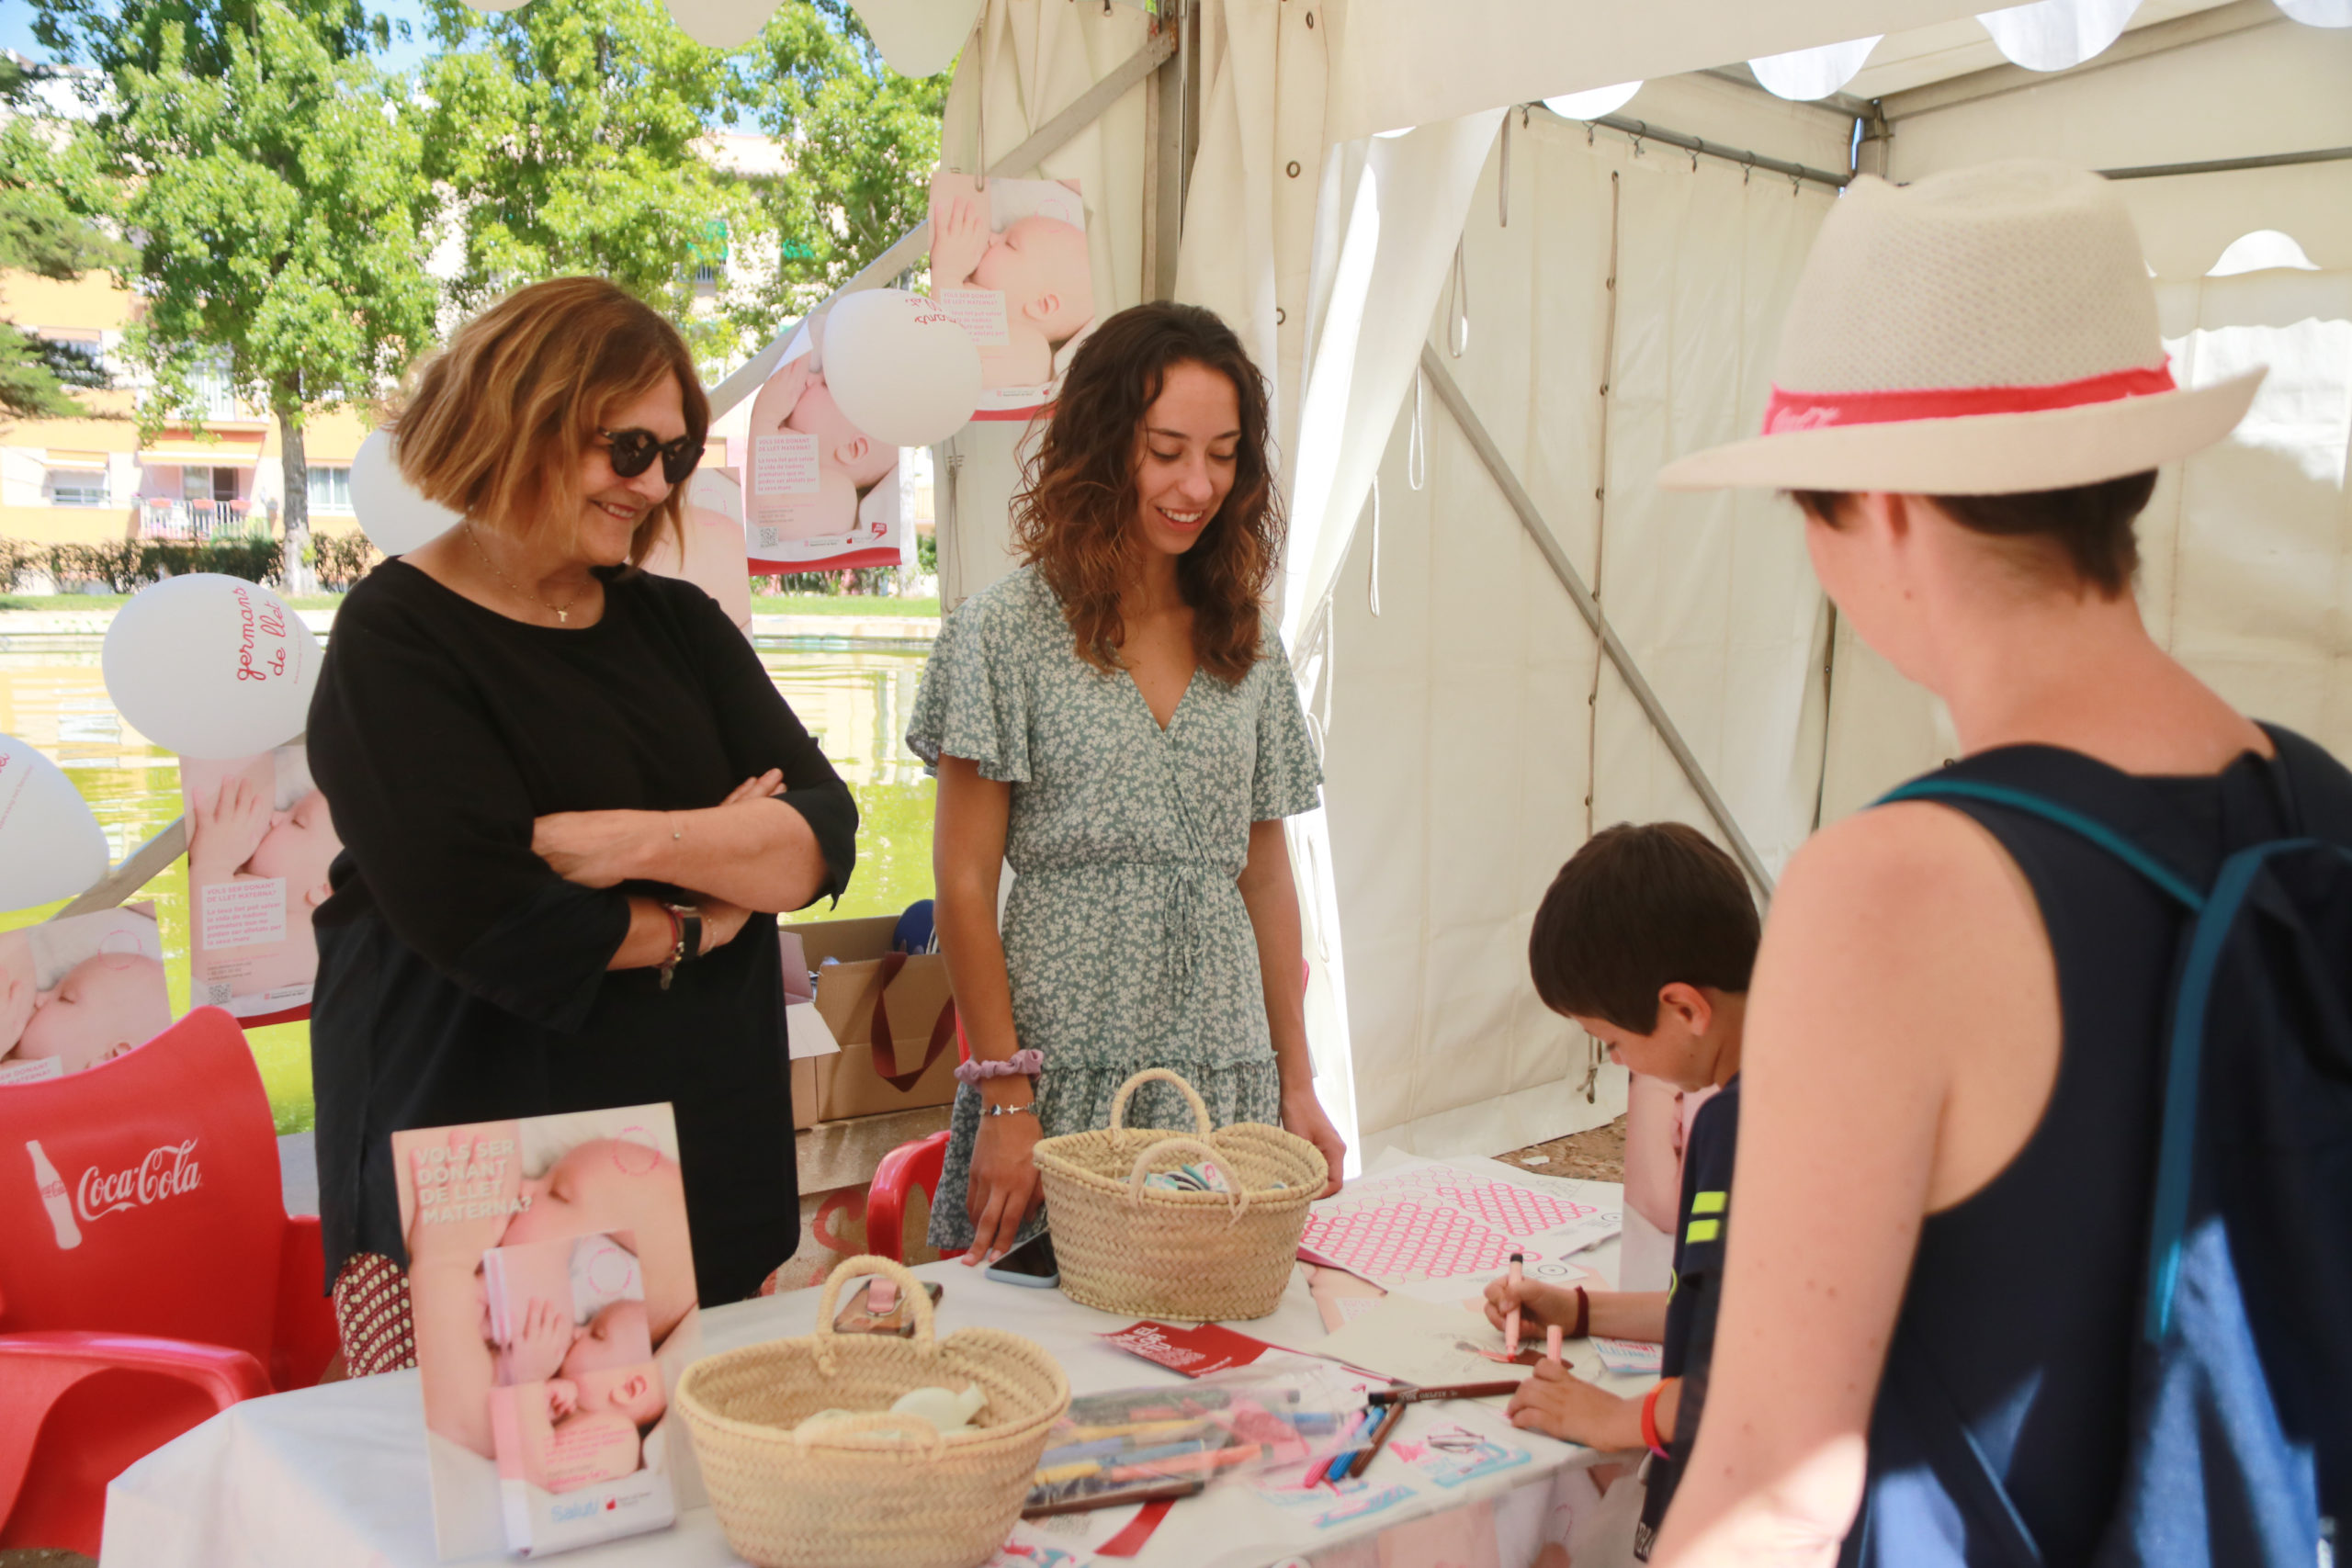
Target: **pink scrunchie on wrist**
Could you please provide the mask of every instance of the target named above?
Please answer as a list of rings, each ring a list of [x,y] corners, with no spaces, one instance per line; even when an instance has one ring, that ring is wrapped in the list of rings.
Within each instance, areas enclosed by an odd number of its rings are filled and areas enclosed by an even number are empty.
[[[1033,1048],[1017,1051],[1009,1059],[1001,1061],[975,1059],[959,1064],[954,1072],[956,1081],[967,1085],[975,1085],[988,1078],[1013,1076],[1037,1077],[1042,1071],[1042,1053]]]

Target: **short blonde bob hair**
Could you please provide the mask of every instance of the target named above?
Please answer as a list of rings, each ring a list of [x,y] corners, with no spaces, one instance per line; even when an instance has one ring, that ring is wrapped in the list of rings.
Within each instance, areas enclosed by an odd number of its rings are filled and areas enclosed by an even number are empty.
[[[461,327],[443,351],[424,364],[404,400],[390,412],[401,471],[424,496],[496,530],[527,536],[554,517],[572,517],[580,506],[578,462],[616,412],[673,377],[679,385],[689,437],[707,439],[709,408],[688,348],[674,326],[654,310],[605,279],[571,276],[524,287]],[[678,486],[639,523],[628,553],[631,564],[641,564],[663,528],[683,550],[684,486]]]

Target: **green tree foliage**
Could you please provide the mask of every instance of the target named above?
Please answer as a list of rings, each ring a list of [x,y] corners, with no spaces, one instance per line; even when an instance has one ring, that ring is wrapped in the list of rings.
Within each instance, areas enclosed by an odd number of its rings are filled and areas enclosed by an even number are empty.
[[[800,315],[925,217],[929,177],[938,161],[942,115],[951,74],[912,80],[889,71],[844,0],[789,0],[769,22],[744,62],[757,123],[789,147],[792,173],[763,192],[775,227],[782,237],[780,271],[765,299],[778,319]]]
[[[127,257],[127,249],[87,220],[83,210],[103,204],[103,184],[96,176],[83,127],[44,111],[34,96],[34,74],[12,61],[0,58],[0,101],[11,117],[0,129],[0,271],[19,271],[66,280],[97,268],[119,265]],[[104,386],[104,378],[89,359],[9,324],[0,322],[0,413],[19,418],[85,418],[88,412],[68,396],[67,388]]]
[[[97,67],[94,138],[126,192],[122,221],[137,242],[136,273],[147,312],[132,337],[133,353],[156,375],[157,392],[141,406],[142,423],[201,417],[191,389],[195,374],[222,362],[239,393],[267,408],[281,426],[288,587],[308,592],[307,473],[301,432],[311,412],[370,398],[433,340],[438,293],[424,268],[423,221],[431,209],[415,122],[367,52],[387,40],[387,26],[351,0],[47,0],[36,34],[61,56]]]
[[[576,272],[604,276],[662,310],[685,329],[699,355],[728,355],[741,333],[723,269],[713,309],[696,310],[695,265],[757,234],[763,219],[749,186],[715,164],[706,137],[739,116],[743,85],[728,54],[706,49],[678,28],[657,0],[536,0],[506,14],[483,15],[454,0],[428,0],[436,54],[421,70],[427,175],[440,186],[464,251],[452,301],[468,314],[519,284]]]

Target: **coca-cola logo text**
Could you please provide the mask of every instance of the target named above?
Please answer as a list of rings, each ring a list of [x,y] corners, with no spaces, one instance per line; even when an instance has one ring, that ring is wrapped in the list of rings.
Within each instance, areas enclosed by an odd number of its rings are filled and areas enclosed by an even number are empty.
[[[76,1194],[76,1207],[83,1220],[94,1220],[106,1214],[157,1202],[195,1190],[200,1184],[200,1168],[193,1154],[198,1141],[193,1137],[178,1145],[154,1148],[137,1165],[103,1176],[96,1166],[84,1170]]]

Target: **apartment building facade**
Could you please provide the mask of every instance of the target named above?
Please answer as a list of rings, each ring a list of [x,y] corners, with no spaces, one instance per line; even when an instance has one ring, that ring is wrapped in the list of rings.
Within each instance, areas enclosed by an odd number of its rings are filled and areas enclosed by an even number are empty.
[[[198,388],[206,408],[202,427],[167,426],[141,442],[132,412],[142,384],[122,356],[122,335],[136,315],[138,299],[102,272],[63,282],[18,272],[0,272],[0,320],[82,353],[109,372],[111,389],[73,392],[91,416],[80,419],[0,421],[0,537],[37,544],[115,542],[147,537],[195,539],[251,532],[276,533],[283,501],[280,432],[266,410],[245,406],[222,385]],[[304,428],[312,527],[334,532],[356,526],[349,501],[348,468],[367,428],[357,412],[346,409],[315,415]]]

